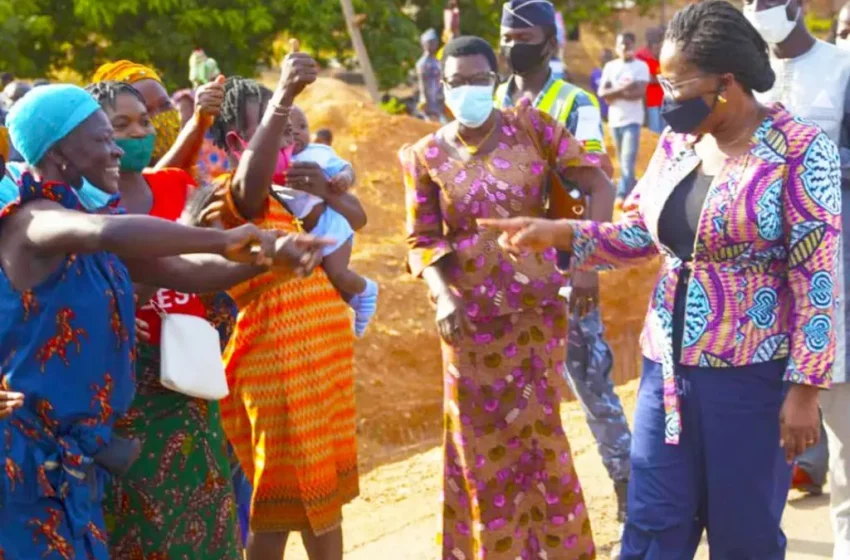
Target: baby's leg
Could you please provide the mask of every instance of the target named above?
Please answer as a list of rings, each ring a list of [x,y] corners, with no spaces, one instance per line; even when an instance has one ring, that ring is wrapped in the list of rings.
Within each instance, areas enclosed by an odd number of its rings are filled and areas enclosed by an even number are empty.
[[[346,302],[350,302],[355,295],[360,294],[366,290],[367,284],[366,279],[354,272],[349,268],[353,245],[353,235],[334,252],[324,257],[322,263],[322,267],[333,285],[337,290]]]

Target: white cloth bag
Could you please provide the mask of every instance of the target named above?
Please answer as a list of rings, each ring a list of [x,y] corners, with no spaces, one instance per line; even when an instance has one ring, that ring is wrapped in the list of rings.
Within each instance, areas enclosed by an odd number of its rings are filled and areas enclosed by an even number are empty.
[[[224,365],[222,359],[219,333],[210,323],[203,318],[191,315],[165,312],[155,304],[155,309],[162,319],[160,379],[162,385],[168,389],[193,397],[213,401],[225,398],[229,393]]]

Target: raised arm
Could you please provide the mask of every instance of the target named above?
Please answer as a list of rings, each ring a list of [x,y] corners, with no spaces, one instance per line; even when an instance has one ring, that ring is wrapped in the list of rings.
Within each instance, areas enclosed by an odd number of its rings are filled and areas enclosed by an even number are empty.
[[[241,158],[231,184],[231,191],[234,203],[243,217],[250,220],[261,216],[267,204],[269,190],[276,167],[282,137],[287,126],[289,111],[295,98],[306,86],[315,81],[318,69],[314,60],[307,54],[295,52],[288,55],[283,63],[281,76],[277,87],[262,117],[261,122]]]
[[[169,150],[155,165],[156,170],[172,167],[182,169],[192,174],[202,148],[205,135],[213,123],[220,110],[224,97],[224,76],[219,76],[215,81],[204,85],[197,89],[195,103],[196,109],[192,118],[184,126],[174,144]]]

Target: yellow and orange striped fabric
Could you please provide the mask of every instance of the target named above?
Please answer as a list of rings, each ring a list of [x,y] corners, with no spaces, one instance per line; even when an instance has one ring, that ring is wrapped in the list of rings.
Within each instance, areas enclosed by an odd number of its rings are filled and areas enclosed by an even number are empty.
[[[255,489],[251,509],[251,530],[257,532],[300,531],[309,530],[318,536],[340,526],[342,506],[359,495],[353,367],[353,333],[348,308],[321,269],[317,269],[309,278],[283,279],[266,273],[229,291],[240,308],[234,332],[224,355],[231,395],[221,403],[224,429],[249,480]],[[297,231],[295,220],[277,201],[270,200],[263,218],[255,222],[261,228]],[[229,187],[225,192],[226,209],[222,220],[230,228],[244,222],[232,201]],[[217,181],[226,185],[229,174]]]

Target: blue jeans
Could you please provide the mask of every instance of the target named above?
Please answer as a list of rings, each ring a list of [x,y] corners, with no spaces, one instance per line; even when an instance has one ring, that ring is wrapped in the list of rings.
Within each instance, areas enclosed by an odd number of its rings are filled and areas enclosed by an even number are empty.
[[[620,177],[617,196],[621,198],[626,198],[636,183],[635,168],[639,145],[641,126],[637,124],[632,124],[619,127],[612,127],[612,131],[619,160],[620,168]]]
[[[665,123],[661,115],[661,107],[649,107],[647,110],[647,128],[652,131],[658,134],[662,133],[665,127]]]
[[[682,415],[682,434],[678,445],[665,444],[665,420],[661,364],[645,359],[634,419],[634,432],[631,454],[632,472],[628,494],[628,512],[622,540],[621,560],[693,560],[703,532],[707,528],[711,558],[727,560],[781,560],[785,558],[786,538],[780,526],[791,479],[791,470],[779,445],[779,413],[785,394],[783,379],[786,362],[776,361],[742,367],[714,368],[678,366],[675,371]]]
[[[620,400],[616,393],[610,376],[613,365],[613,355],[605,340],[600,310],[596,309],[580,318],[574,316],[570,320],[566,377],[569,385],[585,412],[586,420],[595,439],[605,467],[612,481],[625,483],[629,480],[631,435],[626,417]]]

